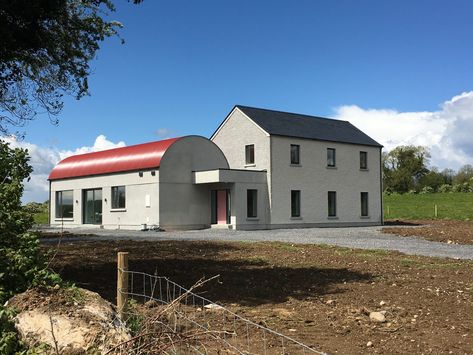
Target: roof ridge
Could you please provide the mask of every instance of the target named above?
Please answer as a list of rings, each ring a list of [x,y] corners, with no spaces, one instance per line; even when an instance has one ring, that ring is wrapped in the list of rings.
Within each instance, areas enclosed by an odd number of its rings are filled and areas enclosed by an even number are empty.
[[[235,105],[235,107],[240,108],[240,107],[245,108],[260,110],[265,111],[280,113],[298,116],[302,116],[312,118],[322,119],[325,120],[343,122],[350,122],[346,120],[341,120],[333,118],[324,117],[320,116],[316,116],[307,114],[284,111],[271,109],[261,108],[251,106],[241,105]]]

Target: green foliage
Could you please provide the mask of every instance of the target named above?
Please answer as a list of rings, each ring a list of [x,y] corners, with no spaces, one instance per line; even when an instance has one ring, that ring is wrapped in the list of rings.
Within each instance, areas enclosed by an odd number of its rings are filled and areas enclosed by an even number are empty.
[[[14,312],[10,309],[5,308],[0,305],[0,354],[18,354],[24,349],[19,341],[14,325],[11,320],[14,316]]]
[[[441,185],[438,189],[438,192],[441,193],[447,193],[452,192],[452,186],[449,184],[445,184]]]
[[[36,224],[47,224],[49,220],[49,201],[46,201],[42,203],[34,202],[30,202],[28,203],[24,206],[25,210],[33,215],[35,225]]]
[[[0,1],[0,30],[2,41],[0,48],[0,134],[7,134],[9,125],[18,127],[33,119],[39,111],[48,113],[53,123],[58,123],[54,118],[63,108],[63,94],[71,95],[79,99],[88,93],[88,76],[91,72],[89,63],[95,56],[101,41],[108,37],[117,35],[117,30],[122,26],[119,22],[106,20],[106,16],[115,9],[110,0],[14,0],[16,1]],[[142,0],[134,0],[135,4]]]
[[[383,162],[384,184],[385,189],[402,193],[412,190],[416,190],[419,180],[429,172],[427,166],[430,155],[426,147],[419,146],[400,146],[387,153],[383,153]]]
[[[21,198],[23,191],[23,181],[28,177],[32,170],[28,162],[27,151],[19,148],[11,149],[8,144],[0,140],[0,202],[0,237],[0,305],[13,295],[24,290],[29,287],[46,283],[56,283],[60,280],[58,276],[49,272],[46,268],[46,264],[43,256],[40,251],[37,236],[27,231],[32,227],[33,219],[31,213],[21,206]]]
[[[438,215],[438,219],[465,220],[473,220],[473,193],[455,193],[450,193],[407,194],[398,194],[384,195],[384,215],[386,219],[435,219],[435,205],[437,205]]]
[[[422,194],[433,193],[434,191],[434,189],[430,186],[424,186],[419,193]]]
[[[459,184],[470,183],[473,178],[473,166],[469,164],[466,164],[460,168],[455,176],[454,175],[453,182],[455,184]]]

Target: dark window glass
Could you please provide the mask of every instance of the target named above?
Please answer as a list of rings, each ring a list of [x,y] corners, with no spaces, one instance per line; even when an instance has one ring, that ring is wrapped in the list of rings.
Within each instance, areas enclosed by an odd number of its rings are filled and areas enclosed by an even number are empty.
[[[57,191],[56,194],[56,204],[55,217],[58,218],[73,218],[73,193],[72,189],[67,191]]]
[[[291,164],[300,164],[300,146],[291,144],[290,146],[290,150]]]
[[[334,191],[329,191],[328,194],[328,216],[330,217],[334,217],[337,215],[336,206],[336,192]]]
[[[253,218],[257,217],[257,190],[252,189],[248,189],[250,190],[247,190],[247,217]]]
[[[361,192],[361,216],[368,216],[368,192]]]
[[[366,169],[368,168],[367,163],[367,152],[361,151],[360,152],[360,169]]]
[[[112,209],[125,208],[126,196],[126,191],[125,186],[114,186],[111,191],[112,193]]]
[[[254,145],[246,145],[245,148],[246,164],[254,164],[255,162]]]
[[[300,190],[291,190],[291,217],[300,217],[301,213],[300,208]]]
[[[336,165],[336,150],[332,148],[328,148],[327,151],[327,166],[330,167],[335,167]]]

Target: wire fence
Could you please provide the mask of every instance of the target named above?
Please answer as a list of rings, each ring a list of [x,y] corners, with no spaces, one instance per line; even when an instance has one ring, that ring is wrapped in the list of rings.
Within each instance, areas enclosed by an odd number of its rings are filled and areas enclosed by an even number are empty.
[[[326,354],[299,341],[280,333],[265,326],[264,322],[256,323],[243,317],[219,304],[214,302],[183,287],[165,277],[119,268],[122,273],[127,276],[129,286],[117,291],[125,296],[143,304],[149,301],[154,301],[158,307],[163,306],[173,305],[172,317],[168,316],[166,323],[167,328],[180,331],[187,334],[201,334],[192,341],[182,342],[163,352],[169,354]]]

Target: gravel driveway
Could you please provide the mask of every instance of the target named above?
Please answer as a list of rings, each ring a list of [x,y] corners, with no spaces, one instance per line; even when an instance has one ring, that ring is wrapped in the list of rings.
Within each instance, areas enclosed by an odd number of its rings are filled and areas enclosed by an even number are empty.
[[[248,242],[269,241],[277,241],[298,244],[325,244],[351,248],[368,249],[376,249],[398,251],[407,254],[473,260],[473,245],[456,245],[429,241],[414,237],[402,237],[381,232],[381,227],[313,228],[301,229],[285,229],[254,231],[223,230],[213,229],[190,231],[173,231],[167,232],[111,230],[78,228],[68,229],[75,234],[91,234],[91,235],[76,237],[67,239],[68,242],[91,240],[129,240],[144,241],[167,240],[195,240],[218,241],[244,241]],[[58,241],[54,238],[41,239],[43,243],[54,243]],[[41,229],[48,232],[58,232],[58,229]]]

